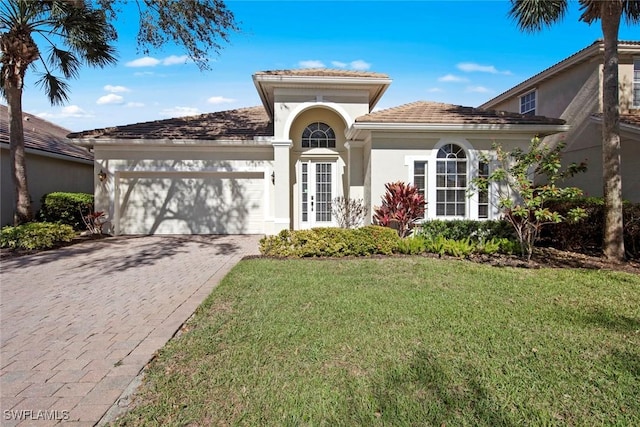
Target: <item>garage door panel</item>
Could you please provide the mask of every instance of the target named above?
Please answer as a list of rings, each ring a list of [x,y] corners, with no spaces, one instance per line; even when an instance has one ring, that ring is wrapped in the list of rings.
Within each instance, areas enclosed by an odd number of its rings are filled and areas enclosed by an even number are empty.
[[[235,178],[215,176],[209,177],[196,176],[194,177],[122,177],[119,182],[120,202],[119,233],[125,234],[263,234],[264,212],[263,208],[264,190],[264,179],[246,178]]]

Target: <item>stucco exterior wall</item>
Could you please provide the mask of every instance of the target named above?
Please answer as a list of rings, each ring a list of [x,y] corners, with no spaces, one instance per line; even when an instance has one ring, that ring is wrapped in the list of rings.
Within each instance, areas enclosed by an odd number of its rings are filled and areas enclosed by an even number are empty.
[[[55,191],[93,193],[94,169],[90,162],[67,160],[39,155],[29,151],[26,156],[28,185],[31,197],[34,215],[40,207],[40,202],[43,195]],[[12,179],[9,150],[2,148],[0,152],[1,160],[1,195],[0,226],[9,225],[13,223],[15,200],[14,188]]]

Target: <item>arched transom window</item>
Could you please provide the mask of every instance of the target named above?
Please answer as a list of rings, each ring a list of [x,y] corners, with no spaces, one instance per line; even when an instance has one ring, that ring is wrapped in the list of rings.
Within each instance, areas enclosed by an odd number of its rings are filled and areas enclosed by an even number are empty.
[[[331,127],[324,123],[320,122],[316,122],[307,126],[303,132],[302,137],[302,148],[335,148],[336,142],[335,133]]]
[[[465,151],[459,146],[455,144],[447,144],[440,148],[437,154],[436,171],[436,216],[459,216],[464,217],[466,213],[467,168],[467,157]]]

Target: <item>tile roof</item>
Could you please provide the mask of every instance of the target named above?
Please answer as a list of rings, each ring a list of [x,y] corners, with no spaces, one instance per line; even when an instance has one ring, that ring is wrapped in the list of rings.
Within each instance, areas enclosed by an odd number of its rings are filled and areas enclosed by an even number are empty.
[[[418,101],[374,112],[357,118],[356,123],[404,123],[427,124],[510,124],[561,125],[565,124],[565,120],[540,116],[528,116],[516,113],[492,110],[485,110],[478,108],[433,102]]]
[[[304,69],[278,70],[265,71],[261,71],[254,73],[257,76],[263,75],[282,76],[320,77],[346,77],[365,78],[369,77],[374,78],[389,78],[387,74],[371,72],[351,70],[317,68],[316,68],[308,68]]]
[[[70,134],[69,138],[103,138],[126,139],[183,139],[206,140],[244,140],[251,139],[255,136],[273,136],[273,125],[262,106],[256,106],[193,116],[161,120],[79,132]]]
[[[23,123],[25,143],[25,148],[79,159],[93,161],[93,155],[87,149],[73,145],[67,136],[70,131],[36,116],[27,113],[23,113]],[[4,105],[0,105],[0,143],[4,143],[9,144],[9,127],[8,107]]]

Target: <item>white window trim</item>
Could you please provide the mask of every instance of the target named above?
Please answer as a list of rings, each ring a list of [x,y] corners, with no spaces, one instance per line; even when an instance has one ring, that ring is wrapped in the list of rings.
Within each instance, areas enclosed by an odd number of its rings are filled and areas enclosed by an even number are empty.
[[[635,93],[636,85],[640,88],[640,77],[636,78],[635,74],[636,68],[636,64],[638,65],[638,69],[640,72],[640,57],[634,57],[633,59],[632,74],[632,92],[631,96],[632,96],[631,108],[635,110],[640,109],[640,99],[637,100],[638,104],[634,103],[635,99],[633,98]]]
[[[536,88],[525,93],[518,97],[519,109],[520,114],[526,114],[530,112],[531,111],[533,111],[533,115],[537,115],[538,105],[538,93]],[[522,98],[531,94],[533,93],[534,97],[534,107],[532,110],[522,111]]]

